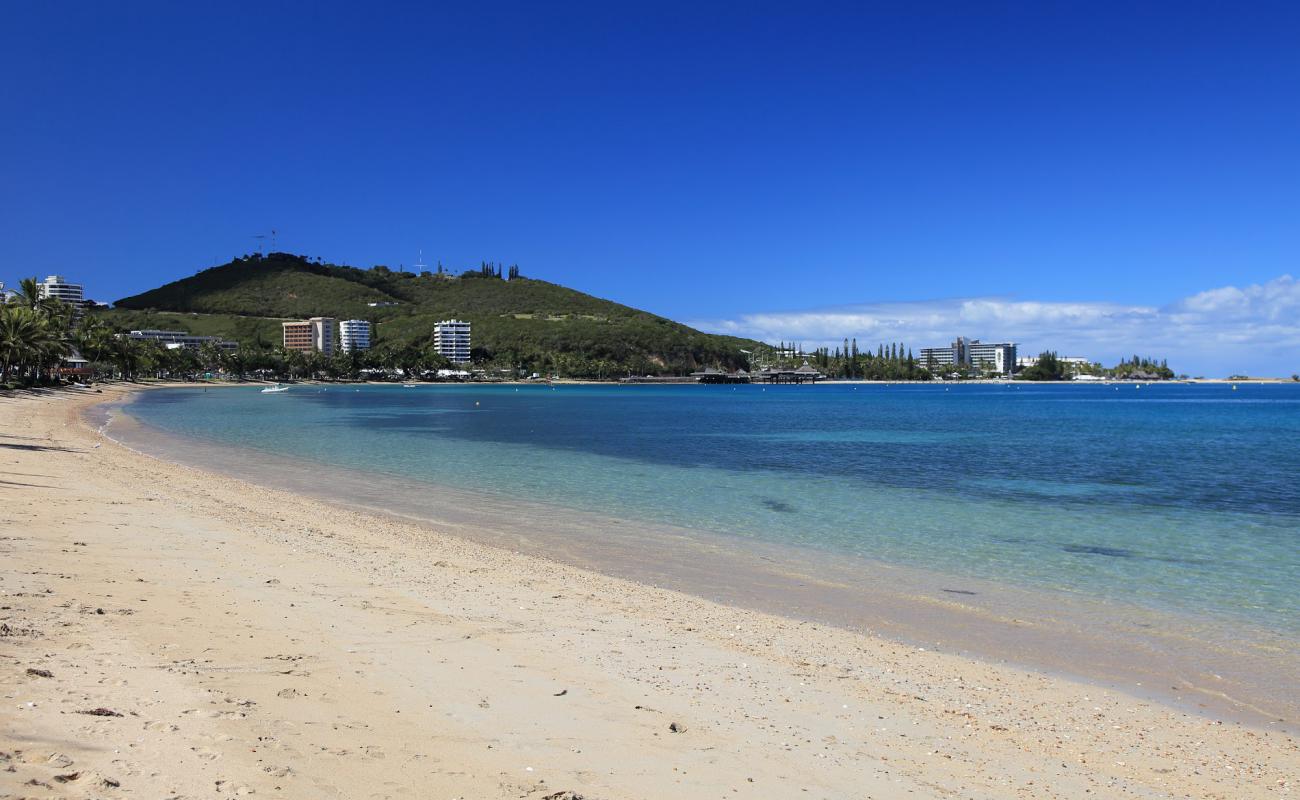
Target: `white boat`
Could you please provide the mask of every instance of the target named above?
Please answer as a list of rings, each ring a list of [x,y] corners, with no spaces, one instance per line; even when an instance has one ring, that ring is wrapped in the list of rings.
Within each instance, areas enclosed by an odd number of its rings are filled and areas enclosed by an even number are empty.
[[[288,391],[291,387],[281,385],[277,383],[275,386],[263,388],[260,393],[276,393]]]
[[[405,388],[415,388],[419,385],[417,384],[407,383],[402,385],[404,389]]]

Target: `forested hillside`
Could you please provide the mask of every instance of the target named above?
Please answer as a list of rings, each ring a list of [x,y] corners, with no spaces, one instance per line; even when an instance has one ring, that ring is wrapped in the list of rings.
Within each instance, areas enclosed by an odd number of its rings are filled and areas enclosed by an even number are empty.
[[[125,329],[155,327],[226,336],[252,348],[273,346],[279,342],[281,320],[317,316],[368,319],[374,324],[376,350],[407,351],[428,347],[435,322],[453,317],[472,322],[475,361],[481,364],[583,376],[687,372],[706,365],[734,368],[748,365],[744,352],[757,343],[731,337],[705,334],[665,318],[544,281],[520,276],[517,269],[488,265],[456,275],[443,272],[401,272],[382,267],[365,269],[321,263],[299,256],[277,253],[266,256],[246,256],[141,294],[119,300],[113,310],[100,312],[108,324]]]

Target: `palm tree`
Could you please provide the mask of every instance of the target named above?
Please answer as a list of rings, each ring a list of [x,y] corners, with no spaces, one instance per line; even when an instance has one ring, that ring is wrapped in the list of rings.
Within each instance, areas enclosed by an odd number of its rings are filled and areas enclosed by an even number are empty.
[[[114,337],[109,327],[101,319],[88,314],[81,322],[73,338],[81,354],[93,364],[107,362],[111,357],[114,351],[113,346]]]
[[[30,308],[16,304],[0,307],[0,364],[3,378],[8,378],[12,370],[20,368],[27,363],[34,353],[35,343],[40,333],[39,328],[42,321]]]
[[[70,349],[63,333],[55,327],[44,313],[23,304],[10,304],[0,308],[0,375],[7,379],[15,371],[39,378],[42,371],[48,368],[51,372]]]
[[[44,334],[37,350],[38,355],[37,362],[38,378],[42,375],[51,379],[57,377],[57,370],[60,365],[72,352],[72,347],[68,329],[61,320],[46,316],[44,327]]]
[[[15,302],[19,305],[26,307],[32,310],[37,310],[41,305],[40,287],[39,283],[35,277],[20,279],[19,286],[15,298]]]
[[[111,342],[111,358],[124,379],[133,380],[141,359],[141,354],[137,342],[125,337],[115,337]]]
[[[201,366],[205,371],[215,373],[222,371],[223,365],[223,352],[220,347],[214,343],[209,341],[201,345],[199,349],[198,359]]]

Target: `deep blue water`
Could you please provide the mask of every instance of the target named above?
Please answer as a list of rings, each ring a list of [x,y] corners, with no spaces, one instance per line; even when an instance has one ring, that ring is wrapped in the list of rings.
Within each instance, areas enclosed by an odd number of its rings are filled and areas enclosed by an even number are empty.
[[[1281,631],[1300,633],[1296,587],[1300,577],[1300,385],[1011,385],[826,385],[813,387],[559,386],[295,387],[287,393],[265,396],[256,388],[143,392],[130,409],[137,419],[170,432],[347,467],[626,517],[799,546],[832,558],[844,553],[957,574],[1176,611],[1243,619]]]

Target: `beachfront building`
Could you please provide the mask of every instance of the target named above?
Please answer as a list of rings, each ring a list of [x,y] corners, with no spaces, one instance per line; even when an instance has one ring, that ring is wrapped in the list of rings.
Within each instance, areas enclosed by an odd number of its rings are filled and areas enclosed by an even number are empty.
[[[45,280],[37,284],[38,299],[56,299],[78,308],[84,304],[83,285],[70,283],[61,275],[48,275]]]
[[[37,284],[37,299],[56,299],[72,307],[72,320],[74,324],[81,319],[87,304],[84,298],[83,285],[68,282],[62,275],[50,275]]]
[[[931,371],[941,371],[945,369],[977,368],[983,371],[991,371],[1004,375],[1011,375],[1017,364],[1017,345],[1011,342],[987,343],[958,336],[948,347],[928,348],[921,348],[918,360],[919,365]]]
[[[436,351],[451,362],[462,364],[470,362],[471,323],[454,319],[440,322],[436,324],[434,332],[434,346]]]
[[[949,346],[943,347],[921,348],[918,363],[923,367],[933,372],[947,368],[957,369],[970,366],[969,353],[969,341],[964,337],[958,337]]]
[[[365,351],[371,347],[371,324],[365,320],[353,319],[340,321],[339,326],[339,349],[343,352]]]
[[[283,346],[285,350],[293,350],[305,352],[320,352],[327,356],[333,355],[335,347],[334,318],[314,317],[307,320],[283,323]]]
[[[93,374],[93,370],[88,359],[84,358],[76,349],[72,349],[70,353],[61,360],[57,369],[60,377],[76,380],[90,378]]]
[[[954,367],[954,355],[952,347],[939,347],[937,348],[922,348],[919,352],[918,363],[923,367],[932,372],[946,368]]]
[[[705,367],[692,373],[691,377],[695,379],[697,383],[710,384],[729,384],[750,383],[751,379],[750,375],[745,369],[739,369],[733,372],[729,372],[716,367]]]
[[[968,343],[969,364],[985,372],[992,371],[1002,375],[1011,375],[1014,371],[1016,362],[1017,344],[1008,342],[998,343],[983,343],[976,339]]]
[[[205,345],[210,344],[225,350],[232,350],[237,349],[239,343],[214,336],[199,336],[184,331],[162,330],[134,330],[125,335],[131,340],[159,342],[168,349],[182,349],[199,350]]]
[[[813,383],[826,377],[806,362],[796,369],[768,366],[746,378],[752,381],[777,384],[786,383],[800,384],[805,383]]]

